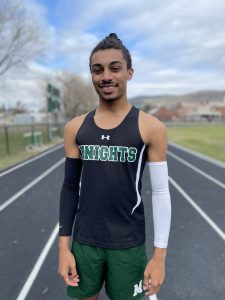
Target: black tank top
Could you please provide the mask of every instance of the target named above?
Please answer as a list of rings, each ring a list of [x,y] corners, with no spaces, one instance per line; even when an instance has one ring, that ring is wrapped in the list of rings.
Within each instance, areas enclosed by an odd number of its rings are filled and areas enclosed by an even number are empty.
[[[83,162],[79,202],[75,222],[73,238],[80,243],[98,246],[111,249],[117,249],[133,247],[144,243],[145,239],[145,226],[144,209],[141,197],[141,180],[146,160],[146,147],[140,135],[138,124],[138,120],[139,110],[133,105],[129,112],[121,123],[116,127],[112,129],[103,129],[97,126],[94,120],[95,110],[88,113],[80,128],[77,133],[76,142],[80,150],[80,155]]]

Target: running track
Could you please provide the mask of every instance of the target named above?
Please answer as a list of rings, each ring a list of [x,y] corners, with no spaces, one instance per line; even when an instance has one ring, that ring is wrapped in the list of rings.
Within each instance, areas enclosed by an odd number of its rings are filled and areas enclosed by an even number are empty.
[[[58,146],[36,157],[14,167],[0,174],[0,188],[1,192],[0,203],[0,300],[28,299],[33,300],[39,299],[54,300],[70,299],[65,296],[65,285],[57,273],[57,246],[57,229],[59,194],[63,175],[64,151],[62,146]],[[169,246],[166,263],[166,279],[158,295],[150,297],[151,300],[224,300],[225,290],[225,165],[217,162],[208,160],[170,143],[168,154],[168,161],[170,181],[170,189],[172,201],[172,220]],[[146,227],[147,247],[149,258],[152,252],[153,236],[149,177],[146,169],[143,179],[143,197],[146,215]],[[101,300],[107,300],[103,289],[101,293]]]

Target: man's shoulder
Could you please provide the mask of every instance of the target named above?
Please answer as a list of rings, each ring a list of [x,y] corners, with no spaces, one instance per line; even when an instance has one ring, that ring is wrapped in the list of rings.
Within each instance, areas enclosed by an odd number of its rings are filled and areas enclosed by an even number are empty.
[[[154,133],[159,133],[164,132],[166,131],[166,127],[165,124],[155,117],[150,114],[147,113],[141,110],[140,111],[140,124],[142,128],[146,128],[144,129],[151,134]]]
[[[84,120],[88,113],[86,113],[75,117],[66,123],[64,127],[64,135],[68,135],[73,134],[71,135],[76,135],[76,134],[81,126]]]

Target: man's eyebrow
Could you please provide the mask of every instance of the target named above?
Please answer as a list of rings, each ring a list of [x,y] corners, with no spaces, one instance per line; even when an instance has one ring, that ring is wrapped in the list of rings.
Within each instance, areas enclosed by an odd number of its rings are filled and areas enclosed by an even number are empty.
[[[120,61],[113,61],[109,64],[111,65],[120,64],[122,65],[122,62]],[[102,67],[102,65],[98,63],[96,64],[94,64],[90,67],[93,68],[98,67]]]
[[[114,61],[109,64],[111,65],[118,64],[122,64],[122,62],[120,61]]]
[[[100,64],[94,64],[90,67],[92,68],[97,67],[102,67],[102,65]]]

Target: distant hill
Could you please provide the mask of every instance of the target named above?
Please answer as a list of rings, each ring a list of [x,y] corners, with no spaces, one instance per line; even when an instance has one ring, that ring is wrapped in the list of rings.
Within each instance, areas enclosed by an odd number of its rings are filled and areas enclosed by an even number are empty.
[[[143,95],[131,98],[129,100],[131,103],[138,107],[143,107],[146,103],[153,105],[153,106],[158,105],[162,105],[169,106],[176,103],[181,102],[201,102],[205,101],[209,102],[213,101],[220,102],[224,101],[225,97],[225,91],[209,90],[211,91],[199,91],[185,94],[181,95],[156,95],[152,96],[148,95],[144,96]]]

